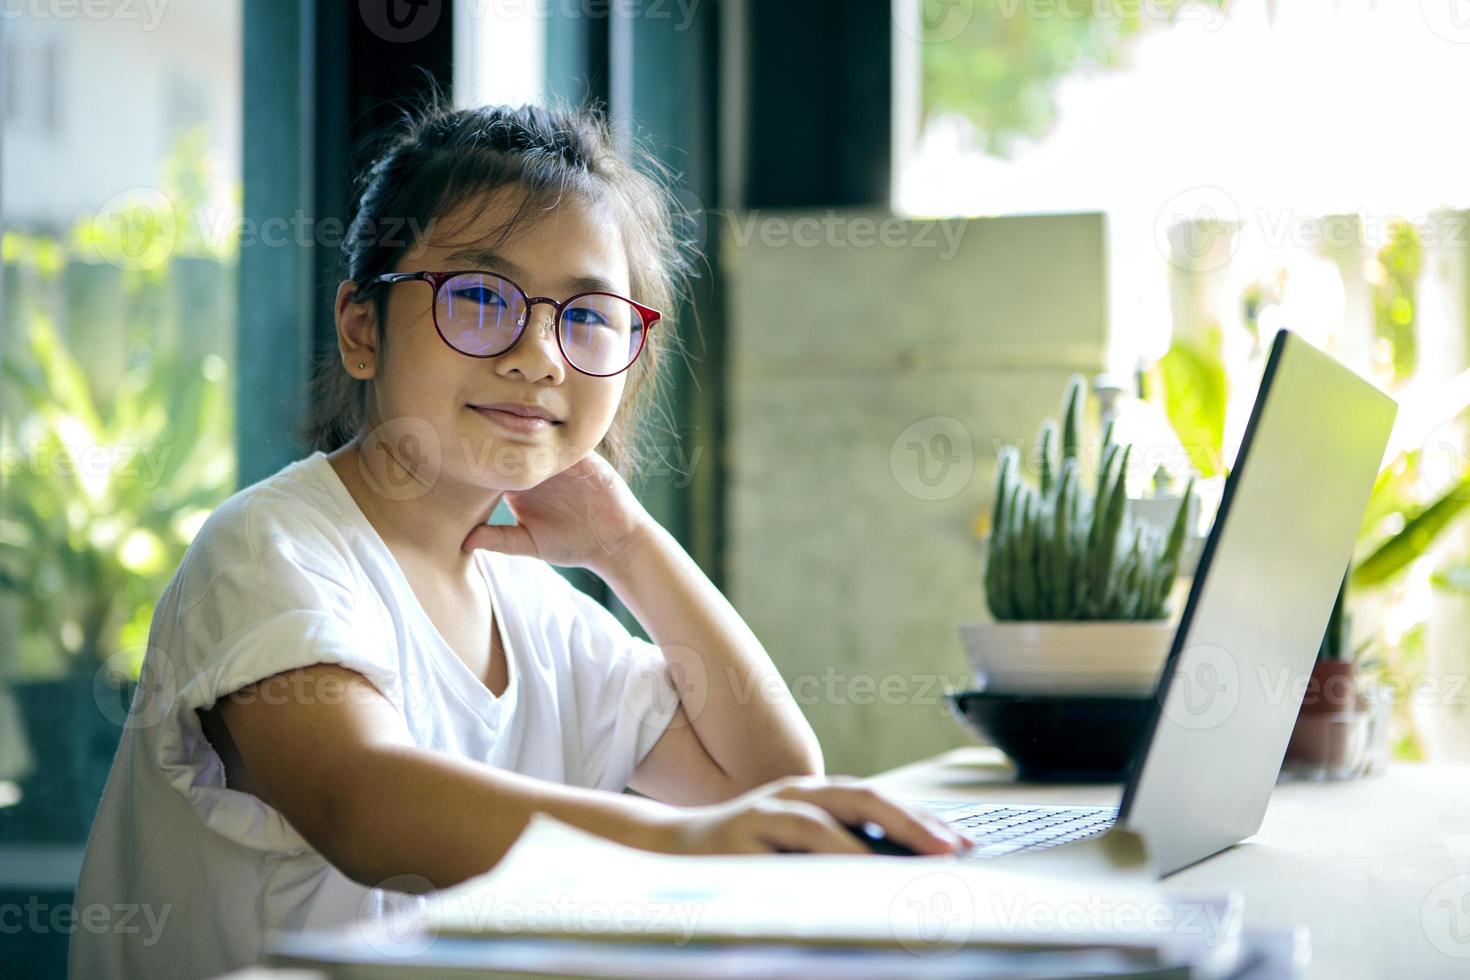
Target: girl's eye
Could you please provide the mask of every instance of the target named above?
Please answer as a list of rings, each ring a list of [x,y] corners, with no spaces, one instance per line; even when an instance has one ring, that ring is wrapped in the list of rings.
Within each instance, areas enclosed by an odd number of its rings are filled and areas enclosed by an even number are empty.
[[[570,323],[580,326],[600,326],[608,324],[606,318],[596,310],[585,307],[581,308],[570,308],[565,311],[566,317]]]
[[[454,290],[453,294],[454,298],[485,306],[506,306],[505,300],[493,289],[482,286],[469,286]]]

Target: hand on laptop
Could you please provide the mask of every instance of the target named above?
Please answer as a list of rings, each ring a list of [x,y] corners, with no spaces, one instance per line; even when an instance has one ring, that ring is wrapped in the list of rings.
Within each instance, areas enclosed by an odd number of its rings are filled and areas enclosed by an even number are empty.
[[[668,822],[660,850],[692,854],[745,854],[785,852],[872,854],[871,846],[851,829],[870,822],[881,827],[888,841],[922,855],[947,855],[967,851],[974,845],[933,815],[911,808],[850,776],[790,777],[771,782],[721,804],[684,808]]]

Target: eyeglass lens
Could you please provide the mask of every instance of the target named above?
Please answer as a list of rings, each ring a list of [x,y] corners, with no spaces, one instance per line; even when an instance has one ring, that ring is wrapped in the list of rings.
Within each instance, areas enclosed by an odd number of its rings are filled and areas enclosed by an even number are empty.
[[[463,273],[443,283],[437,295],[435,314],[440,333],[453,348],[472,356],[494,356],[510,348],[529,319],[524,295],[508,280],[486,273]],[[604,293],[581,296],[562,309],[557,326],[562,349],[575,367],[591,374],[610,375],[629,367],[642,345],[643,317],[637,308],[627,301]]]

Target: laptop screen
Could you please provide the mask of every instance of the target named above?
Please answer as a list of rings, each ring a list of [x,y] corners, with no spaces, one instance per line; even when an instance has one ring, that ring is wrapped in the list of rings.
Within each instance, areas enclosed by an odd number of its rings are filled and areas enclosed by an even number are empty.
[[[1118,824],[1142,834],[1159,873],[1165,874],[1217,852],[1258,831],[1354,544],[1397,411],[1396,403],[1362,378],[1288,331],[1276,335],[1234,467],[1227,479],[1217,517],[1206,542],[1156,694],[1151,736],[1136,761],[1121,803]]]

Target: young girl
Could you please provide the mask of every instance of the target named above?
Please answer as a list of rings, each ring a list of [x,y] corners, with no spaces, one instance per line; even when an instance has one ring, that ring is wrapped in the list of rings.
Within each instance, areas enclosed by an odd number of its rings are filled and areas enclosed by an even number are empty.
[[[668,319],[683,263],[672,238],[669,191],[616,152],[600,114],[533,107],[458,109],[434,102],[396,126],[358,182],[336,310],[338,348],[310,435],[316,451],[232,496],[206,521],[157,607],[139,689],[85,853],[70,957],[73,976],[211,976],[259,961],[266,932],[359,921],[492,868],[537,810],[627,845],[672,853],[867,852],[845,825],[876,821],[893,839],[923,853],[948,853],[969,844],[938,821],[844,778],[826,779],[816,739],[757,638],[672,537],[651,518],[625,484],[632,430],[674,341]],[[551,566],[580,566],[604,578],[656,642],[638,639]],[[126,905],[153,929],[87,929],[86,909]],[[486,523],[502,497],[518,523]]]

